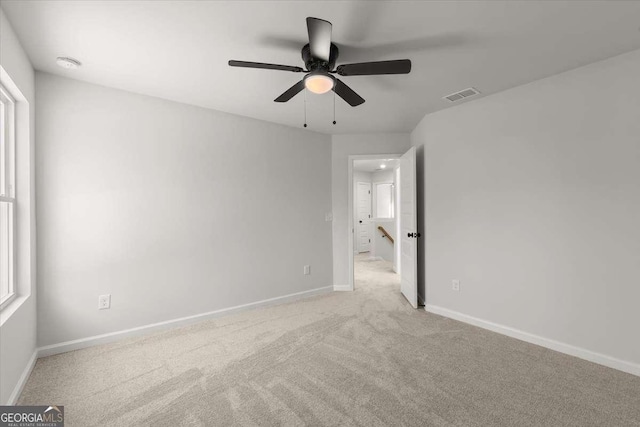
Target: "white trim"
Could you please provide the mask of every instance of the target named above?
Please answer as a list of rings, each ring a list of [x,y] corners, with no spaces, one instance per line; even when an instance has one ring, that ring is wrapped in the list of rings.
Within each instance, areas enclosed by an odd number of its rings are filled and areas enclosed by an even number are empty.
[[[400,227],[400,218],[399,214],[400,204],[400,192],[399,194],[400,172],[401,174],[399,163],[394,169],[393,174],[394,172],[395,192],[395,198],[394,202],[396,206],[396,209],[394,213],[394,231],[396,235],[397,244],[394,243],[394,252],[393,269],[396,274],[401,274],[401,269],[400,265],[401,259],[401,246],[400,242],[402,234]],[[419,213],[417,218],[420,218]],[[416,187],[418,184],[416,181]]]
[[[509,327],[474,317],[465,314],[441,307],[428,304],[425,307],[425,311],[460,321],[527,342],[595,363],[631,374],[640,376],[640,364],[629,362],[557,341]]]
[[[27,381],[36,363],[38,356],[38,350],[36,349],[33,353],[27,364],[14,389],[5,405],[15,405],[26,384]]]
[[[334,291],[352,291],[354,290],[352,286],[350,285],[334,285],[333,288]]]
[[[0,102],[3,106],[4,114],[0,119],[4,124],[4,128],[0,138],[5,151],[0,154],[0,180],[5,186],[5,194],[0,196],[0,202],[9,203],[6,220],[10,229],[7,237],[8,241],[7,266],[8,293],[2,297],[0,304],[0,311],[8,306],[11,301],[15,296],[16,290],[16,273],[17,269],[16,256],[17,241],[16,236],[17,223],[16,192],[16,154],[17,150],[16,133],[17,122],[16,117],[17,101],[11,90],[5,86],[4,72],[0,80]],[[7,82],[11,87],[11,82]]]
[[[354,214],[353,209],[354,202],[353,185],[354,187],[353,178],[353,164],[354,160],[380,159],[393,158],[399,159],[403,154],[369,154],[367,155],[349,155],[348,158],[348,233],[348,245],[350,253],[353,251],[354,245],[354,223],[353,218]],[[352,254],[348,258],[349,273],[348,271],[349,279],[349,284],[348,282],[349,290],[354,290],[354,259]]]
[[[279,304],[330,292],[333,290],[333,286],[327,286],[310,290],[273,298],[199,314],[175,319],[151,324],[119,331],[88,337],[45,346],[38,348],[38,357],[43,357],[94,346],[121,340],[127,338],[143,335],[153,332],[169,329],[210,319],[255,308]]]
[[[5,307],[9,306],[11,302],[15,299],[17,295],[14,290],[12,288],[11,292],[0,299],[0,311],[2,311]]]

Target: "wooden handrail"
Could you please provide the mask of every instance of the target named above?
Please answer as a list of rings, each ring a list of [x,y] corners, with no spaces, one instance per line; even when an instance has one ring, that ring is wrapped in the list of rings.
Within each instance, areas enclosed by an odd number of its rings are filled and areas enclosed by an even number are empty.
[[[394,244],[394,240],[390,234],[383,228],[385,227],[379,226],[378,225],[378,229],[382,232],[384,236],[382,237],[386,237],[385,236],[389,239],[392,244]]]

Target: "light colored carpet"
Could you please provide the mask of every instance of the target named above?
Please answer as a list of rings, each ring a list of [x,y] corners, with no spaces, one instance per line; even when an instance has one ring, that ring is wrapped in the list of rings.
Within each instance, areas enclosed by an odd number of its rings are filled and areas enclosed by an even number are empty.
[[[20,404],[64,404],[68,426],[159,426],[298,425],[371,426],[394,425],[425,426],[640,426],[640,378],[607,368],[409,307],[399,292],[398,280],[387,262],[365,260],[360,256],[356,265],[356,292],[329,294],[279,306],[254,310],[144,337],[39,359],[20,399]]]

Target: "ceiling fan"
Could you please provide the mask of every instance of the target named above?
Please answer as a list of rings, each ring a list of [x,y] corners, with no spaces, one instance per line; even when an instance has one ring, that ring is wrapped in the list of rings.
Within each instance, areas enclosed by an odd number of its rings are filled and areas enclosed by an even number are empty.
[[[276,102],[287,102],[305,88],[314,93],[319,94],[327,93],[332,90],[350,105],[354,107],[364,103],[364,99],[339,79],[331,74],[337,74],[341,76],[357,76],[395,74],[408,74],[411,69],[411,61],[407,59],[347,64],[340,65],[334,69],[339,53],[339,49],[331,40],[332,24],[328,21],[308,16],[306,20],[308,31],[309,43],[302,48],[301,55],[307,69],[295,66],[231,60],[227,63],[234,67],[254,68],[307,73],[302,79],[274,100]]]

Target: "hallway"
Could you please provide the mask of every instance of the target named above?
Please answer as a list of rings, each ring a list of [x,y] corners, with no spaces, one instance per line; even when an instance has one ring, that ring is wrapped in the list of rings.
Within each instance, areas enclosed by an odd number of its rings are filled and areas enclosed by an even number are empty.
[[[389,261],[372,258],[370,258],[370,253],[367,252],[354,255],[354,269],[355,289],[364,288],[368,289],[380,287],[389,287],[389,290],[394,290],[400,295],[400,275],[393,272],[393,263]]]

